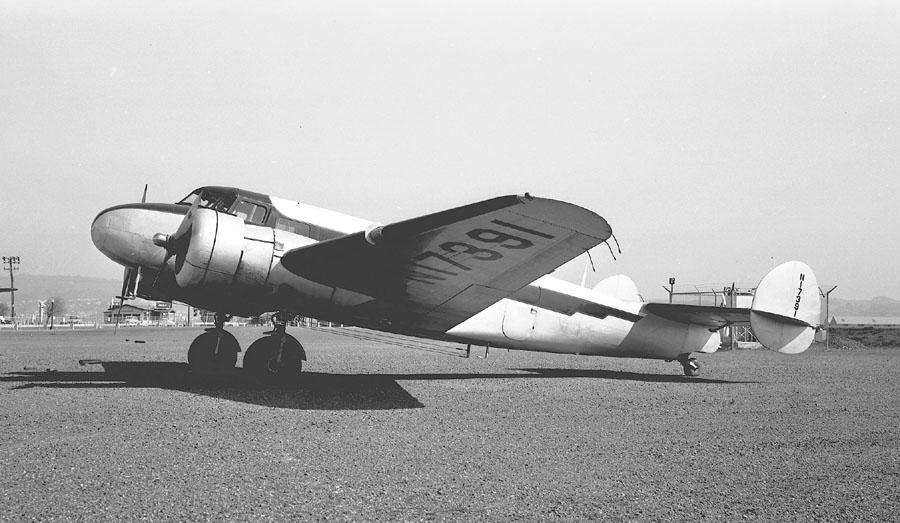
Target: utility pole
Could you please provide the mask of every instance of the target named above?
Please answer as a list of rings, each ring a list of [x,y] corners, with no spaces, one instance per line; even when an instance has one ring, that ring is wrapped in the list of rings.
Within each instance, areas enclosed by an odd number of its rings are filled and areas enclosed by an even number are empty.
[[[837,288],[837,284],[831,288],[831,289],[824,293],[826,300],[826,305],[825,332],[826,350],[830,349],[829,348],[830,340],[830,325],[829,308],[829,304],[830,294]],[[821,288],[820,291],[821,294]]]
[[[729,328],[731,335],[731,349],[732,351],[736,350],[737,346],[736,335],[736,326],[732,325]],[[733,308],[736,306],[735,289],[735,283],[733,282],[729,292],[730,300],[729,307]]]
[[[11,318],[14,328],[17,328],[15,309],[15,296],[14,273],[15,270],[19,270],[20,260],[20,256],[12,256],[6,257],[5,255],[2,259],[4,270],[8,270],[10,274],[11,311]]]

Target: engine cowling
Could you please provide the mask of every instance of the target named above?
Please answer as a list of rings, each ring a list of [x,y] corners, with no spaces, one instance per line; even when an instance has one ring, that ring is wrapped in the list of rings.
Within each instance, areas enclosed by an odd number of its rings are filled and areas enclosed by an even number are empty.
[[[224,288],[236,285],[259,288],[265,285],[271,270],[275,244],[274,232],[271,228],[248,225],[239,217],[207,209],[196,209],[190,219],[189,229],[184,233],[188,240],[176,254],[175,273],[176,281],[181,288],[203,287],[208,288]]]

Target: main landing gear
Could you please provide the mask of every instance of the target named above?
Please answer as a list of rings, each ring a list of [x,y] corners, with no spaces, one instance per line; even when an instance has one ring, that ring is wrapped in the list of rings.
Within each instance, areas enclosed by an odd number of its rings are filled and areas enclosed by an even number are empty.
[[[275,329],[252,343],[245,353],[243,363],[244,373],[256,381],[266,384],[286,384],[299,376],[306,357],[303,347],[294,337],[286,333],[286,325],[292,316],[280,313],[275,315]],[[233,374],[240,345],[233,335],[224,330],[224,324],[231,316],[217,312],[214,326],[193,340],[188,353],[188,361],[192,370],[200,376],[220,376]]]
[[[678,356],[678,360],[683,366],[684,374],[687,376],[694,377],[699,375],[700,367],[699,361],[695,358],[690,357],[690,354],[683,354]]]
[[[237,360],[237,354],[240,350],[239,344],[233,335],[224,330],[224,323],[231,317],[222,313],[217,313],[215,317],[215,327],[207,329],[191,343],[188,354],[188,361],[191,367],[200,376],[221,376],[232,372]]]
[[[247,350],[244,356],[243,364],[244,372],[252,378],[263,383],[279,384],[283,385],[298,377],[302,369],[302,362],[306,360],[305,352],[301,344],[292,336],[285,332],[290,316],[279,313],[274,316],[275,326],[273,331],[268,332],[266,336],[255,341]]]

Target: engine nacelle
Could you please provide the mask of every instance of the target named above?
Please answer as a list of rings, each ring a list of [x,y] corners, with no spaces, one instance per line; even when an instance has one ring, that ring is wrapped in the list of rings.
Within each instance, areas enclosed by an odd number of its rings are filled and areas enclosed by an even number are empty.
[[[236,285],[260,288],[266,284],[271,270],[275,245],[274,229],[248,225],[239,217],[206,209],[196,209],[187,232],[186,245],[176,254],[175,277],[178,285],[183,288],[203,286],[209,288],[224,288]]]

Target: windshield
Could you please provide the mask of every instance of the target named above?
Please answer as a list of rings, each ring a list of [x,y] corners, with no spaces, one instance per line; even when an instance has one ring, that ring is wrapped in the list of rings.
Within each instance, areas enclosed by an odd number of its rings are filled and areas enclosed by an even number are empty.
[[[202,189],[197,189],[176,203],[179,204],[192,205],[199,195]]]
[[[199,207],[212,209],[221,212],[227,212],[235,201],[235,195],[227,192],[217,191],[207,188],[201,188],[194,191],[177,203],[180,204],[193,205],[198,198],[200,199]]]

